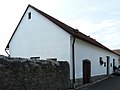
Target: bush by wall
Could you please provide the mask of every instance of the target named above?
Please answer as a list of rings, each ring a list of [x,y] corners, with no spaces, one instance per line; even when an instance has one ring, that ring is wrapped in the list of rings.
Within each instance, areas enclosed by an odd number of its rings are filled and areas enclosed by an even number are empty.
[[[69,72],[69,66],[68,62],[59,61],[41,60],[33,60],[21,58],[13,58],[2,56],[0,56],[0,90],[67,90],[67,88],[69,88],[70,77]]]

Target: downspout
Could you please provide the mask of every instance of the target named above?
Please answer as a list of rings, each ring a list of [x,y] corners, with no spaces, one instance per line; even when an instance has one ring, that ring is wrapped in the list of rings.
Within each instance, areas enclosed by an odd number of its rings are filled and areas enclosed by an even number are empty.
[[[75,47],[74,49],[75,41],[75,37],[73,37],[72,48],[72,63],[73,69],[72,67],[73,71],[73,80],[72,83],[73,81],[72,85],[74,85],[71,87],[75,88]]]
[[[110,56],[106,56],[107,58],[107,75],[109,75],[110,71],[109,73],[110,67]]]
[[[10,49],[5,48],[5,52],[7,53],[8,57],[10,57],[10,54],[6,51]]]

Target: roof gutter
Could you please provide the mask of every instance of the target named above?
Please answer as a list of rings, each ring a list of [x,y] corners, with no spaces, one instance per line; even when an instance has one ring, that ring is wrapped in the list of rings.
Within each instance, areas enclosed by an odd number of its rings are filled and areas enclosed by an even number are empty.
[[[10,55],[7,50],[9,50],[9,48],[5,48],[5,51],[10,58]]]
[[[72,63],[73,69],[72,67],[73,74],[72,87],[73,88],[75,88],[75,47],[74,49],[75,41],[75,37],[73,37],[72,48]]]

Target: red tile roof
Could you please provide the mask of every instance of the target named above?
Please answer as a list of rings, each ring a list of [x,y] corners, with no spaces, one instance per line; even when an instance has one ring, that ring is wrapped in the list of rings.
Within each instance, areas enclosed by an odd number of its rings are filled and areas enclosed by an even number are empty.
[[[28,5],[28,6],[20,21],[17,26],[13,34],[6,47],[7,50],[9,47],[10,42],[16,31],[19,25],[22,20],[22,19],[24,16],[26,12],[29,7],[33,8],[33,9],[48,19],[61,28],[70,34],[74,37],[89,43],[101,48],[116,54],[118,55],[120,55],[116,53],[106,47],[100,43],[98,42],[94,39],[78,31],[78,30],[71,27],[60,21],[49,15],[34,7],[35,6]]]

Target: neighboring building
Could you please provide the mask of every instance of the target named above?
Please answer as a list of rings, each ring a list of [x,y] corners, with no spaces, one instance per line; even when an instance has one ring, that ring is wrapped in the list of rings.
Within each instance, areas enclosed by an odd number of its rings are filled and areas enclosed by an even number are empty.
[[[109,49],[90,37],[85,35],[77,30],[67,25],[56,19],[45,13],[30,5],[28,5],[28,6],[20,21],[15,30],[6,47],[6,50],[9,50],[11,58],[12,57],[22,57],[26,58],[35,57],[40,57],[41,59],[52,58],[57,58],[57,60],[64,60],[69,62],[70,66],[70,78],[73,79],[73,83],[74,83],[76,78],[83,78],[86,72],[90,72],[92,77],[93,76],[106,74],[108,75],[112,73],[113,71],[113,65],[119,66],[118,65],[119,54],[116,53]],[[88,69],[91,68],[91,70]]]
[[[112,51],[114,51],[114,52],[120,55],[120,49],[116,49]],[[120,65],[120,57],[118,61],[119,63]]]
[[[116,49],[112,51],[115,51],[113,52],[120,54],[120,49]]]

